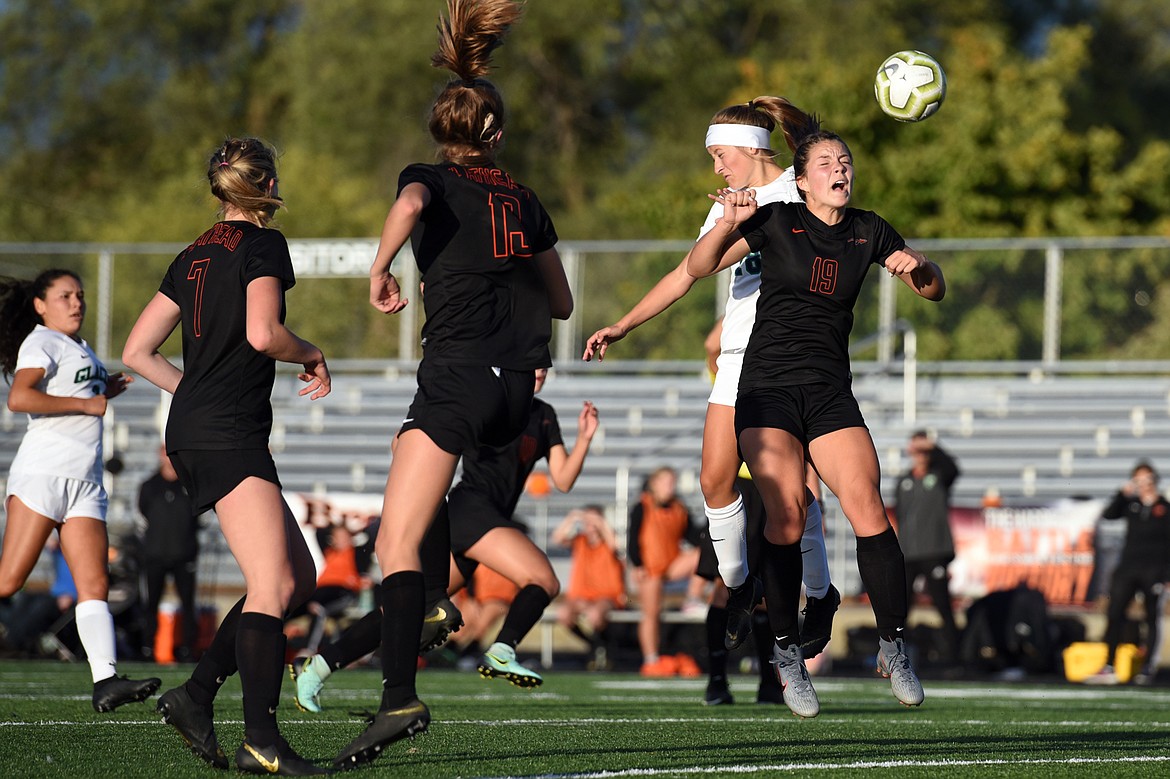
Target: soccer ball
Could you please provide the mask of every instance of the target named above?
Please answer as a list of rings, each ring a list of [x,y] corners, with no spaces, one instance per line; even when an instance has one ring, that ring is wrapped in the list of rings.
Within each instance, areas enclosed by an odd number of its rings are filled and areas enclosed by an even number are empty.
[[[874,84],[875,97],[883,112],[897,120],[905,122],[916,122],[927,118],[937,112],[946,95],[946,76],[940,64],[930,55],[914,50],[904,50],[893,54],[883,62],[876,74]]]

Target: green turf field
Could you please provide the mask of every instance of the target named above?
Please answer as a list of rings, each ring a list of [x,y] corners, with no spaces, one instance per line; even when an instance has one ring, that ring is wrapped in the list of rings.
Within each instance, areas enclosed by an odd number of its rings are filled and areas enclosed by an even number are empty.
[[[531,692],[456,670],[427,670],[419,675],[420,692],[433,713],[429,734],[391,746],[377,762],[350,775],[397,777],[615,777],[856,775],[875,768],[890,768],[895,776],[1064,776],[1119,777],[1170,776],[1170,688],[1089,688],[1068,684],[926,682],[926,704],[912,711],[897,704],[880,678],[818,678],[822,712],[816,720],[798,721],[784,707],[755,705],[753,679],[734,676],[735,706],[703,707],[703,680],[644,680],[634,674],[549,673],[543,687]],[[224,775],[198,762],[154,712],[154,699],[99,716],[90,707],[87,665],[9,661],[0,663],[0,775],[15,777],[191,777]],[[378,673],[363,668],[334,675],[325,690],[322,715],[307,715],[295,708],[287,679],[280,716],[287,739],[306,757],[325,764],[365,726],[352,712],[377,706]],[[219,737],[231,758],[242,734],[239,687],[234,679],[223,689],[217,710]],[[124,663],[120,671],[136,677],[154,673],[155,666]],[[185,678],[182,668],[162,669],[165,690]]]

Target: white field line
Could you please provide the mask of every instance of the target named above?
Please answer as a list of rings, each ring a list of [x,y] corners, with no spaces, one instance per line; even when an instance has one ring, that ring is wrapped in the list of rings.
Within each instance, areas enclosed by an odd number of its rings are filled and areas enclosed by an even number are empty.
[[[752,774],[782,772],[803,772],[817,770],[843,770],[936,767],[940,768],[1041,765],[1060,766],[1106,764],[1145,764],[1170,762],[1170,756],[1154,755],[1116,758],[1021,759],[1017,760],[998,759],[978,760],[923,760],[869,761],[826,763],[797,763],[762,765],[731,765],[678,767],[658,769],[636,769],[559,774],[543,774],[497,779],[615,779],[619,777],[643,777],[711,774],[715,775]]]

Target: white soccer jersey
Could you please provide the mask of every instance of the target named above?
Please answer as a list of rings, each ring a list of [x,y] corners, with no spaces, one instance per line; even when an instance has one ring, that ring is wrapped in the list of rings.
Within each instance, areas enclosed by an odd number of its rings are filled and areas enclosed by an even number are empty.
[[[725,310],[720,346],[722,353],[741,353],[745,350],[753,327],[760,286],[759,253],[751,253],[732,269],[733,274]],[[757,203],[762,204],[774,202],[797,202],[801,200],[795,181],[794,171],[790,166],[775,180],[764,186],[755,188]],[[700,237],[710,230],[723,212],[721,203],[714,202],[700,233]]]
[[[29,426],[11,466],[11,473],[44,474],[77,479],[101,484],[103,475],[102,436],[104,423],[101,417],[82,414],[29,414]],[[38,324],[22,343],[19,350],[16,371],[27,369],[43,369],[46,373],[36,388],[49,395],[68,397],[92,397],[105,392],[108,375],[106,370],[85,341],[76,341],[62,333]]]

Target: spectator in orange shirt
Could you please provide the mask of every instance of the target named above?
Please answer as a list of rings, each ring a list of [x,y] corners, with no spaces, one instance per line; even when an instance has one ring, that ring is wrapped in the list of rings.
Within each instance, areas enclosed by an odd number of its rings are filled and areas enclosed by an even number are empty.
[[[571,548],[572,562],[569,583],[557,617],[560,624],[589,644],[592,652],[592,668],[600,670],[608,669],[607,646],[608,615],[612,609],[623,607],[626,602],[623,565],[617,554],[615,532],[607,521],[602,506],[590,505],[570,512],[549,537],[553,544]]]
[[[628,530],[627,551],[637,589],[641,617],[638,627],[638,638],[643,657],[641,673],[647,676],[698,676],[701,672],[692,658],[686,655],[660,655],[660,620],[665,582],[692,578],[695,573],[699,556],[700,530],[691,524],[689,511],[676,494],[677,475],[671,467],[661,467],[649,475],[639,502],[632,508]],[[690,542],[690,547],[684,550],[683,541]]]

